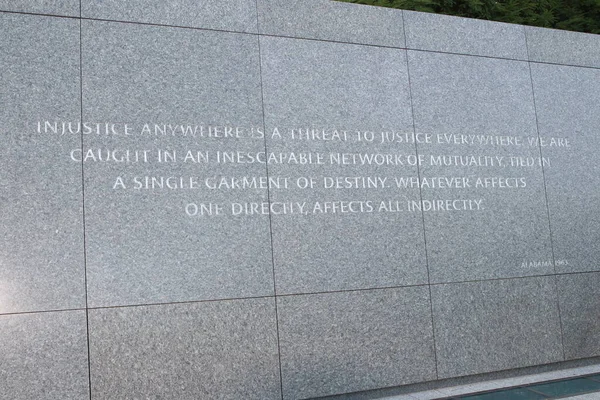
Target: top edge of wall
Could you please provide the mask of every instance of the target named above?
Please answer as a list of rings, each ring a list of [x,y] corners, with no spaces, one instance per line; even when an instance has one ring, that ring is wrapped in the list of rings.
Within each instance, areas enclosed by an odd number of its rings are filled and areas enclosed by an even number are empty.
[[[600,35],[518,25],[491,21],[354,4],[329,0],[203,0],[200,4],[195,0],[130,0],[126,2],[119,0],[81,0],[81,16],[86,18],[167,25],[279,36],[449,53],[600,68]],[[0,0],[0,11],[22,12],[63,16],[79,16],[79,0]]]

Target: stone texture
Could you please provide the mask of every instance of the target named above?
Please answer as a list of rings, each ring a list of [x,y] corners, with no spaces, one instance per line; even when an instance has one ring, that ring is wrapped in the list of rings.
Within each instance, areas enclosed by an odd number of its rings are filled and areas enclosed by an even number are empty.
[[[530,61],[535,61],[562,64],[593,67],[600,68],[600,51],[597,50],[600,46],[600,35],[584,33],[533,27],[525,27],[527,38],[529,57]]]
[[[537,277],[505,280],[435,285],[431,286],[439,378],[445,378],[482,373],[562,361],[561,333],[555,283],[553,277]]]
[[[406,201],[419,199],[418,189],[395,189],[394,176],[417,175],[416,168],[405,163],[409,157],[415,158],[414,143],[381,143],[381,131],[408,132],[412,129],[408,93],[405,55],[402,50],[310,41],[284,38],[261,38],[261,46],[267,144],[268,152],[311,155],[314,163],[269,163],[269,177],[290,177],[289,188],[271,188],[270,195],[271,202],[304,204],[303,212],[273,215],[272,224],[277,293],[297,293],[419,284],[427,282],[421,214],[406,212]],[[376,154],[399,155],[406,165],[380,165],[357,162],[343,163],[341,154],[359,158]],[[298,130],[325,129],[325,137],[346,131],[346,140],[297,140]],[[339,176],[343,187],[346,178],[359,177],[359,183],[351,188],[332,186]],[[357,132],[372,131],[377,139],[372,143],[358,140]],[[367,177],[379,182],[377,187],[363,188],[362,177]],[[304,180],[314,179],[314,187],[302,188]],[[281,137],[272,134],[277,126]],[[379,211],[382,202],[388,207]],[[320,155],[322,164],[316,163]]]
[[[31,13],[79,17],[80,13],[80,4],[79,0],[0,0],[0,11],[7,11]]]
[[[257,33],[257,26],[256,5],[255,0],[204,0],[200,2],[193,0],[130,0],[126,2],[115,0],[82,0],[82,17],[145,23],[170,25],[242,32]]]
[[[263,34],[344,42],[395,47],[405,47],[405,42],[401,10],[378,7],[370,7],[325,0],[258,0],[259,32]]]
[[[273,276],[268,215],[233,215],[231,203],[267,202],[267,189],[258,187],[242,189],[233,186],[211,189],[221,179],[266,177],[265,163],[221,163],[216,152],[264,153],[264,139],[256,130],[262,126],[258,48],[257,37],[240,34],[103,22],[83,21],[83,116],[85,121],[117,124],[115,129],[120,135],[88,134],[84,129],[87,265],[90,306],[138,304],[268,295],[273,293]],[[130,150],[130,162],[102,162],[86,156],[88,150],[120,150],[116,157],[123,157],[123,150]],[[212,215],[195,214],[189,204],[210,207]],[[152,177],[158,180],[174,177],[171,187],[155,185],[152,190]],[[240,127],[239,137],[224,137],[225,127]],[[166,161],[163,155],[165,150],[176,153],[175,161]],[[155,133],[155,124],[166,125],[166,134]],[[137,149],[140,162],[135,163],[133,153]],[[215,207],[222,207],[221,215],[216,215]],[[130,135],[123,135],[127,123]],[[141,156],[147,150],[147,161]],[[117,184],[120,176],[124,185]],[[150,132],[143,130],[146,123]]]
[[[47,310],[84,307],[85,301],[81,177],[81,165],[69,161],[70,150],[81,146],[81,136],[70,134],[38,133],[38,122],[70,120],[78,122],[80,113],[79,62],[79,21],[39,16],[0,14],[0,105],[0,136],[2,143],[0,150],[0,264],[0,313]]]
[[[529,70],[526,62],[408,51],[414,107],[416,132],[430,135],[430,141],[417,144],[418,152],[424,159],[420,169],[421,177],[429,180],[429,185],[423,184],[422,193],[429,266],[432,282],[446,282],[547,274],[554,271],[540,155],[538,144]],[[443,208],[432,208],[442,200]]]
[[[0,315],[0,379],[1,384],[0,400],[29,400],[33,399],[56,400],[79,400],[89,398],[86,322],[85,310],[15,315]]]
[[[417,132],[464,133],[507,135],[536,135],[535,116],[528,64],[525,62],[413,51],[408,51],[410,70],[411,87],[413,96],[416,128]]]
[[[545,140],[541,149],[543,155],[552,161],[545,169],[545,174],[556,267],[558,272],[579,272],[600,270],[600,249],[597,244],[600,239],[600,195],[598,189],[600,182],[600,167],[597,161],[597,156],[600,149],[600,138],[597,133],[600,122],[600,70],[585,68],[537,64],[532,64],[532,72],[540,135]],[[570,147],[560,146],[562,140],[563,145],[568,143]]]
[[[278,312],[284,399],[301,399],[373,389],[435,379],[434,355],[429,296],[427,286],[418,287],[309,295],[278,297]]]
[[[525,35],[523,26],[496,22],[442,15],[409,11],[404,11],[404,19],[407,44],[407,48],[414,49],[485,56],[523,60],[527,60],[527,49]]]
[[[281,399],[277,349],[277,341],[274,299],[267,298],[243,300],[89,310],[92,398],[110,399],[137,398],[217,399]]]
[[[588,358],[600,355],[600,273],[587,273],[583,274],[562,275],[557,277],[557,285],[559,294],[566,359]]]

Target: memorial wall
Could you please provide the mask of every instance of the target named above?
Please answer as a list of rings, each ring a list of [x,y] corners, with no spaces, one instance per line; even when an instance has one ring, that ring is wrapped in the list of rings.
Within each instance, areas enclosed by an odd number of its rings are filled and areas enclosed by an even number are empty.
[[[0,0],[0,399],[307,399],[550,364],[600,357],[600,36],[317,0],[139,0],[123,2],[116,0]]]

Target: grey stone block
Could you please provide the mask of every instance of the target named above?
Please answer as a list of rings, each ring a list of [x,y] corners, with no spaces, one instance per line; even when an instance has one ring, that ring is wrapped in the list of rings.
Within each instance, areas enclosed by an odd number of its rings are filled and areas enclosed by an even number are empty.
[[[265,162],[223,162],[223,153],[264,153],[264,139],[256,129],[262,127],[262,116],[257,38],[250,35],[105,22],[83,21],[83,75],[84,121],[114,123],[117,136],[84,132],[87,265],[90,306],[103,306],[259,296],[273,294],[273,276],[268,215],[234,215],[231,203],[263,203],[267,201],[267,189],[258,183],[266,174]],[[244,177],[257,178],[254,187],[238,188],[230,180]],[[90,151],[120,150],[109,154],[109,162],[100,161],[100,155],[87,156]],[[114,162],[123,157],[126,149],[130,151],[129,162]],[[175,155],[175,159],[165,158],[165,150]],[[226,185],[219,188],[214,186],[224,178]],[[129,135],[124,135],[127,123]]]
[[[600,138],[597,133],[600,122],[600,70],[585,68],[538,64],[532,64],[532,73],[538,118],[540,135],[545,140],[541,149],[543,155],[552,161],[545,169],[545,174],[556,267],[558,272],[579,272],[600,270],[600,249],[597,244],[600,239],[600,199],[598,191],[600,177],[597,156],[600,149]]]
[[[419,147],[419,153],[424,156],[426,165],[421,166],[422,192],[428,260],[431,282],[452,282],[496,278],[529,276],[553,273],[554,269],[542,171],[541,166],[536,164],[530,167],[521,166],[521,163],[539,159],[539,147],[499,149],[483,145],[457,146],[430,144]],[[522,136],[524,143],[529,139]]]
[[[527,60],[527,49],[525,35],[523,26],[496,22],[427,13],[404,11],[404,20],[407,44],[407,48],[414,49],[466,54],[522,60]]]
[[[428,287],[418,287],[308,295],[286,296],[277,298],[284,399],[301,399],[373,389],[435,379],[435,367],[430,307]]]
[[[2,388],[0,399],[7,400],[29,400],[33,399],[56,400],[79,400],[89,398],[89,389],[86,323],[85,311],[55,312],[0,316],[0,380]]]
[[[278,294],[396,286],[427,283],[421,214],[405,212],[406,201],[419,199],[418,189],[397,189],[393,180],[396,175],[416,175],[416,165],[408,165],[407,158],[416,159],[414,143],[381,143],[381,131],[407,134],[412,130],[405,55],[403,50],[281,38],[263,37],[261,40],[267,145],[268,151],[277,154],[303,154],[313,156],[313,163],[269,163],[270,177],[289,177],[289,187],[271,188],[270,198],[273,203],[304,204],[303,208],[295,204],[296,213],[272,215],[273,244]],[[399,156],[405,164],[376,165],[358,160],[366,155],[372,160],[375,154]],[[374,132],[374,142],[359,141],[358,131]],[[326,130],[325,135],[306,140],[306,132]],[[365,183],[361,177],[372,179],[377,187]],[[280,130],[281,137],[273,134],[275,126]],[[339,140],[333,136],[336,129],[340,135]],[[312,178],[315,183],[303,188]],[[335,140],[321,140],[330,136]],[[345,163],[342,154],[348,155]]]
[[[557,275],[557,284],[560,301],[560,306],[566,359],[588,358],[600,355],[600,273],[588,273],[584,274]]]
[[[326,0],[258,0],[259,31],[263,34],[364,44],[397,47],[405,47],[405,42],[401,10],[378,7],[371,7]]]
[[[88,18],[106,19],[111,20],[201,28],[253,33],[257,33],[257,16],[255,0],[204,0],[200,2],[195,0],[131,0],[124,2],[117,0],[82,0],[82,16]]]
[[[525,278],[464,283],[435,285],[431,286],[439,378],[445,378],[482,373],[562,361],[562,348],[559,315],[554,277]]]
[[[530,27],[525,27],[527,38],[529,57],[530,61],[535,61],[561,64],[594,67],[600,68],[600,35],[542,28]]]
[[[417,132],[516,135],[526,136],[537,134],[529,68],[526,62],[414,51],[408,50],[410,74]]]
[[[89,310],[92,398],[113,399],[136,398],[211,399],[243,399],[271,400],[281,399],[274,298],[257,299]]]
[[[31,13],[67,16],[79,17],[80,13],[80,4],[79,0],[0,0],[0,11],[7,11]]]
[[[69,161],[70,150],[81,146],[81,136],[38,132],[38,122],[64,120],[79,121],[80,112],[79,61],[79,22],[74,20],[28,15],[0,14],[0,105],[0,136],[2,140],[0,151],[0,262],[1,291],[0,313],[85,307],[83,228],[82,220],[81,165]]]
[[[410,72],[415,114],[416,132],[431,135],[431,141],[417,144],[419,153],[424,159],[421,168],[423,205],[429,265],[432,283],[547,274],[554,271],[548,219],[544,193],[542,166],[538,144],[530,78],[528,65],[524,62],[409,51]]]

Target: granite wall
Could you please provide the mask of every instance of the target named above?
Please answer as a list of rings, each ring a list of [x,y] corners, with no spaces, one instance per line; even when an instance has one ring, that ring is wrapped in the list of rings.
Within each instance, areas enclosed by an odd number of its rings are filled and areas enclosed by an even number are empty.
[[[1,399],[307,399],[600,356],[600,36],[316,0],[130,0],[0,0],[0,385]]]

